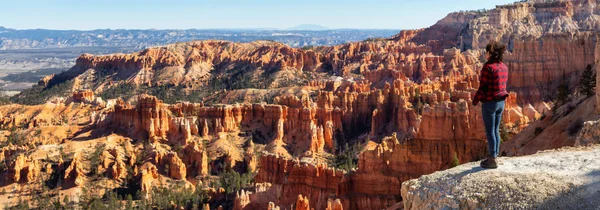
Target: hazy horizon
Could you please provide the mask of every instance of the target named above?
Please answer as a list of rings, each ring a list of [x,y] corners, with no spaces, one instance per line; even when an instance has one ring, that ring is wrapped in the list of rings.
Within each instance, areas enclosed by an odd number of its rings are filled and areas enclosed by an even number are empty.
[[[127,1],[108,0],[100,3],[92,4],[86,2],[71,0],[46,1],[42,0],[14,1],[4,3],[6,10],[0,13],[0,26],[13,29],[89,30],[102,29],[154,29],[158,30],[169,29],[179,30],[194,29],[285,29],[305,24],[321,25],[330,29],[413,29],[431,26],[449,13],[461,10],[490,9],[498,5],[515,2],[515,0],[456,0],[451,2],[442,0],[418,1],[408,1],[378,0],[367,2],[355,0],[335,0],[324,2],[315,0],[299,1],[283,1],[267,0],[256,2],[238,0],[225,2],[219,1],[199,2],[188,0],[180,0],[168,2],[156,0],[144,1],[137,0]]]
[[[64,29],[42,28],[17,28],[9,27],[1,25],[0,26],[8,29],[21,30],[47,30],[82,31],[105,30],[274,30],[287,31],[300,30],[298,29],[291,29],[301,25],[319,25],[317,24],[301,24],[297,25],[283,28],[255,28],[251,27],[243,28],[104,28],[82,29]],[[332,28],[326,27],[329,29],[322,29],[325,30],[406,30],[399,28]]]

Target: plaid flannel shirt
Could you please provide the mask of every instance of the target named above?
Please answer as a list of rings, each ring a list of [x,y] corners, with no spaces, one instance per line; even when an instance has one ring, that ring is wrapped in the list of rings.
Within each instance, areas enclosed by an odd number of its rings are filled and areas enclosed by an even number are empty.
[[[486,63],[482,69],[480,75],[480,82],[478,90],[473,99],[473,103],[494,101],[500,100],[509,95],[506,89],[508,77],[508,67],[502,62],[497,63]]]

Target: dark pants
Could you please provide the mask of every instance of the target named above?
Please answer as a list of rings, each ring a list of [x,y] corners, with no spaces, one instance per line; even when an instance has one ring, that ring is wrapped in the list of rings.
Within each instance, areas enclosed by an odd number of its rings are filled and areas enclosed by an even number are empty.
[[[482,113],[483,119],[485,126],[485,130],[487,138],[488,148],[489,155],[494,158],[498,156],[498,153],[500,148],[500,144],[501,138],[500,139],[499,129],[501,121],[503,110],[504,112],[505,100],[500,100],[502,101],[484,102],[482,105]]]

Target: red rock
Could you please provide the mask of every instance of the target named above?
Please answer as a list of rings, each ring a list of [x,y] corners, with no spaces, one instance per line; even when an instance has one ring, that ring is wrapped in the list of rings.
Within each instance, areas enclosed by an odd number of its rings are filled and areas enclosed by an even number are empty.
[[[204,176],[208,175],[208,164],[209,160],[205,149],[198,145],[194,142],[192,142],[186,146],[183,151],[182,159],[183,163],[187,166],[187,175],[193,177],[200,175],[200,176]]]
[[[278,210],[280,209],[279,206],[274,206],[276,205],[272,202],[269,202],[267,210]]]
[[[176,153],[172,152],[168,153],[166,157],[166,161],[169,167],[169,172],[168,170],[169,177],[181,180],[186,178],[187,173],[186,166],[178,156]]]
[[[68,167],[65,171],[64,179],[64,183],[67,185],[81,186],[84,183],[85,179],[85,173],[84,173],[82,164],[80,158],[78,154],[76,154]]]
[[[310,210],[309,200],[305,197],[304,197],[300,194],[297,199],[296,204],[295,206],[296,210]]]
[[[8,167],[7,174],[5,174],[5,179],[10,183],[31,183],[37,181],[40,175],[41,166],[38,160],[29,160],[24,154],[20,154],[13,160],[11,162]]]
[[[242,210],[246,208],[250,203],[250,199],[249,194],[251,194],[250,192],[246,193],[246,191],[242,190],[240,192],[236,192],[236,197],[234,201],[234,205],[233,209],[236,210]]]
[[[306,198],[308,202],[312,204],[314,209],[325,209],[328,196],[335,193],[339,183],[342,179],[343,171],[330,168],[323,164],[316,165],[308,163],[303,163],[271,155],[263,155],[260,160],[260,168],[255,178],[256,183],[269,183],[273,185],[273,189],[278,188],[282,189],[280,196],[274,196],[278,200],[270,200],[281,206],[289,206],[296,202],[299,194],[308,195]],[[257,193],[259,196],[270,197],[269,193],[265,194]],[[253,204],[260,205],[258,200],[251,199]],[[277,193],[276,191],[270,191],[263,189],[264,192]]]
[[[159,177],[158,170],[154,164],[147,162],[140,167],[140,181],[141,191],[145,193],[146,198],[148,198],[152,190],[153,185],[155,181]]]
[[[333,199],[328,199],[327,207],[326,210],[343,210],[343,207],[340,200],[339,199],[331,200]]]
[[[576,75],[585,69],[587,65],[595,62],[595,54],[596,44],[593,40],[595,37],[591,34],[584,33],[573,36],[565,34],[549,36],[545,36],[538,40],[515,41],[514,48],[511,54],[506,56],[506,63],[510,70],[509,79],[509,86],[517,90],[521,100],[531,103],[537,102],[555,95],[557,91],[550,91],[556,89],[562,80],[564,75],[568,79],[572,75]],[[578,80],[567,80],[568,84],[573,88],[578,82]],[[549,82],[535,83],[530,81],[547,81]]]
[[[258,163],[256,155],[254,153],[254,143],[251,141],[249,141],[248,144],[246,151],[244,154],[244,162],[246,166],[246,170],[249,172],[254,173],[257,169]]]
[[[92,102],[94,99],[94,92],[90,90],[84,90],[82,91],[78,91],[73,93],[73,100],[77,102]]]
[[[383,139],[381,144],[367,149],[359,155],[358,169],[352,173],[344,177],[338,189],[338,195],[341,199],[344,209],[382,209],[399,201],[398,193],[403,181],[450,167],[452,160],[456,157],[460,163],[473,160],[484,155],[486,143],[484,140],[458,139],[453,140],[419,139],[400,141],[394,136]]]

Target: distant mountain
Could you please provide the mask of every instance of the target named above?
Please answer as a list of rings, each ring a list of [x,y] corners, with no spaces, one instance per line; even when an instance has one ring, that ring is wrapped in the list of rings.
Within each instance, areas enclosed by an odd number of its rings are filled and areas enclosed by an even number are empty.
[[[326,30],[330,30],[330,29],[324,26],[319,25],[315,24],[303,24],[294,27],[286,29],[289,30],[310,30],[315,31]]]
[[[121,29],[117,30],[101,29],[87,31],[71,30],[57,30],[35,29],[19,30],[0,27],[0,50],[29,49],[84,47],[124,47],[142,49],[154,46],[160,46],[177,42],[184,42],[196,40],[210,40],[214,39],[238,42],[250,42],[260,40],[271,40],[283,43],[293,47],[335,45],[356,41],[361,41],[373,37],[389,37],[398,33],[398,30],[365,30],[361,29],[341,30],[329,30],[325,27],[316,25],[302,25],[286,30],[245,29],[199,29],[177,30],[127,30]]]

